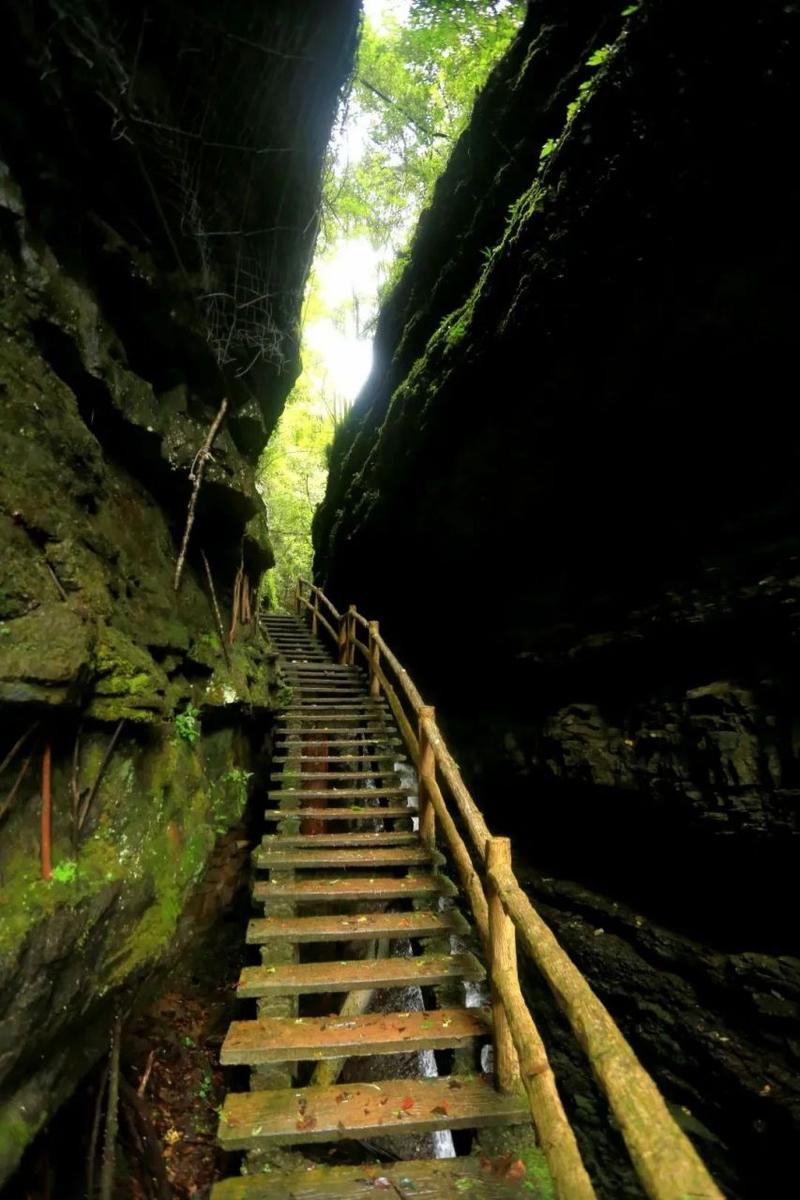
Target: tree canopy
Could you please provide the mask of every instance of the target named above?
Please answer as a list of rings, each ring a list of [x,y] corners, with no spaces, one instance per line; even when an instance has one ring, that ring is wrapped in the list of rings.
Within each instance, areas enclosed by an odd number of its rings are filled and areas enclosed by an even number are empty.
[[[303,372],[261,462],[261,484],[276,555],[276,566],[268,581],[270,603],[286,606],[298,574],[308,575],[311,568],[311,518],[325,491],[328,450],[338,420],[354,397],[338,384],[324,351],[352,356],[366,343],[382,287],[391,274],[458,136],[468,120],[476,94],[521,22],[525,0],[411,0],[405,21],[389,15],[377,23],[365,18],[352,88],[343,105],[339,133],[331,145],[325,182],[320,236],[306,299],[303,334]],[[365,291],[363,272],[332,299],[323,277],[364,257],[364,247],[370,248],[371,276]]]

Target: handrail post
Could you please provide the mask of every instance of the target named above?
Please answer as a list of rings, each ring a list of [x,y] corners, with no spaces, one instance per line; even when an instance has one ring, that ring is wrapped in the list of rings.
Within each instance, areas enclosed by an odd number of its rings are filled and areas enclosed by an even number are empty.
[[[311,632],[313,636],[317,636],[318,628],[319,598],[319,594],[316,589],[314,592],[314,605],[312,613],[311,628]]]
[[[506,914],[496,887],[492,881],[491,874],[487,874],[487,885],[486,889],[489,924],[491,1001],[493,1031],[495,1087],[502,1093],[514,1092],[520,1085],[519,1061],[512,1037],[508,1019],[495,981],[501,973],[518,980],[516,948],[516,932],[512,920]],[[490,837],[486,844],[486,860],[487,872],[511,867],[511,840],[503,837]]]
[[[380,685],[378,674],[380,667],[380,651],[378,643],[379,627],[379,621],[370,621],[369,626],[369,692],[371,697],[378,697],[380,693]]]
[[[295,614],[299,617],[301,613],[301,580],[298,578],[294,599]]]
[[[435,811],[431,800],[429,783],[435,780],[436,764],[434,749],[429,737],[426,722],[435,720],[435,708],[428,706],[424,706],[419,709],[418,720],[419,760],[418,765],[418,794],[419,828],[421,840],[431,848],[435,842]]]
[[[347,665],[353,665],[355,661],[356,619],[355,621],[356,606],[351,604],[348,608],[347,661]]]
[[[339,634],[338,639],[339,657],[338,659],[339,665],[347,665],[348,653],[348,628],[349,618],[347,613],[342,613],[339,619]]]

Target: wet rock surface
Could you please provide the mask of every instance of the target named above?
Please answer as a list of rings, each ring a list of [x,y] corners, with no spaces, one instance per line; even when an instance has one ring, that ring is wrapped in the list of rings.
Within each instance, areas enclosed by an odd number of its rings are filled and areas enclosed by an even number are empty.
[[[253,593],[273,554],[254,478],[258,458],[299,369],[295,331],[315,236],[324,149],[354,47],[358,7],[353,0],[295,5],[194,5],[190,14],[168,3],[138,14],[113,0],[61,3],[5,5],[0,29],[0,761],[22,739],[0,781],[0,1183],[10,1174],[24,1149],[107,1046],[111,1007],[123,995],[127,1005],[145,979],[181,944],[183,910],[219,838],[238,820],[262,764],[268,716],[286,697],[273,652],[252,623],[241,627],[225,661],[201,552],[205,554],[228,629],[237,575]],[[193,492],[191,474],[224,398],[229,404],[197,495],[186,566],[176,594],[176,564]],[[39,878],[42,754],[52,747],[53,879]]]

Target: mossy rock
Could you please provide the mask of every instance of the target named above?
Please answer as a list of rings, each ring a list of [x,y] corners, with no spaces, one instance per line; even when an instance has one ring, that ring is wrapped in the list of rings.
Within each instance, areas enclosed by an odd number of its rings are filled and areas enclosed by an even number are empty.
[[[85,621],[61,601],[41,606],[33,613],[2,623],[0,627],[0,702],[61,704],[76,700],[82,684],[88,676],[93,656],[94,625]]]
[[[117,629],[107,625],[101,632],[96,651],[95,664],[97,675],[93,699],[87,712],[90,716],[103,720],[118,720],[124,718],[139,721],[153,722],[163,716],[167,708],[166,697],[169,682],[163,671],[149,654]]]

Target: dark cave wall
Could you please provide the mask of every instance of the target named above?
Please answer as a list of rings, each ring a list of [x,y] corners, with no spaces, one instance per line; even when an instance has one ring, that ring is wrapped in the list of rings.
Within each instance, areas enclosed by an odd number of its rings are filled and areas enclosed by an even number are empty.
[[[534,0],[519,38],[489,82],[416,233],[407,270],[378,318],[375,369],[335,445],[328,493],[315,525],[317,576],[333,599],[374,617],[438,714],[493,829],[512,834],[532,892],[667,1092],[682,1120],[700,1122],[699,1145],[731,1195],[780,1194],[790,1169],[800,1109],[797,1085],[799,966],[794,918],[798,825],[798,427],[786,382],[794,372],[797,184],[790,160],[797,97],[796,6],[770,3],[749,9],[647,1],[626,15],[610,4],[560,5]]]
[[[297,321],[316,229],[323,158],[340,93],[351,68],[358,18],[357,0],[261,6],[159,3],[137,13],[113,1],[73,2],[5,5],[0,20],[0,759],[33,726],[29,739],[0,777],[0,1184],[32,1139],[106,1047],[113,1004],[131,1005],[139,987],[184,946],[199,922],[187,917],[217,840],[241,818],[251,779],[258,780],[269,714],[286,699],[271,648],[252,626],[242,628],[225,664],[199,552],[206,551],[227,625],[235,573],[242,563],[254,587],[273,554],[253,476],[259,455],[297,373]],[[224,396],[231,406],[205,471],[185,573],[177,596],[172,583],[191,492],[189,472]],[[39,879],[40,771],[44,745],[53,751],[53,881]],[[99,778],[83,828],[76,834],[72,807],[86,803]],[[121,720],[124,724],[101,779],[101,765]]]

